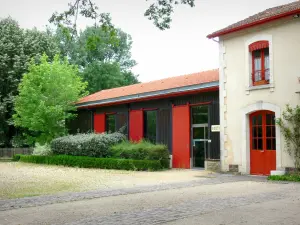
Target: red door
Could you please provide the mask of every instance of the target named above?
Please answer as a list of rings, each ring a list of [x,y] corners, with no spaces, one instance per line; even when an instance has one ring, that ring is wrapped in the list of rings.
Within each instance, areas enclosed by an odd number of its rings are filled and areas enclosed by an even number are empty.
[[[186,169],[190,168],[190,110],[189,105],[184,105],[182,106],[173,106],[172,113],[172,152],[173,164],[173,168],[186,168]]]
[[[271,170],[276,170],[276,135],[275,114],[270,111],[259,111],[250,115],[250,173],[258,175],[269,175]]]
[[[105,132],[105,115],[104,113],[100,114],[98,114],[94,113],[94,132],[97,133],[101,133]]]
[[[144,130],[143,123],[143,111],[141,110],[131,110],[129,116],[129,136],[130,140],[135,142],[140,141],[143,137]]]

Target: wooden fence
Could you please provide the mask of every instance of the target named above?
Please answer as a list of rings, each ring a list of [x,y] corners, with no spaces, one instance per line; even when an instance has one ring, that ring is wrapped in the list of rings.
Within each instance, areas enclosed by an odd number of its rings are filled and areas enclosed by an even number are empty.
[[[33,150],[32,148],[0,148],[0,158],[11,158],[16,154],[25,154],[27,155],[32,154]]]

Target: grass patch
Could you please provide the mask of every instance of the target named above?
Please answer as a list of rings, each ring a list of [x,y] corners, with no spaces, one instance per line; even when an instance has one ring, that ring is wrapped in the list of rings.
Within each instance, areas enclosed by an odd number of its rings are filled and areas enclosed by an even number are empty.
[[[268,180],[275,181],[285,181],[300,182],[300,174],[288,174],[280,176],[278,175],[273,175],[268,177]]]
[[[164,169],[159,160],[141,160],[125,159],[103,158],[99,158],[80,156],[57,155],[51,156],[24,155],[16,155],[14,158],[15,161],[40,164],[57,165],[61,165],[70,167],[89,168],[113,169],[123,170],[147,171],[154,171],[160,170]]]

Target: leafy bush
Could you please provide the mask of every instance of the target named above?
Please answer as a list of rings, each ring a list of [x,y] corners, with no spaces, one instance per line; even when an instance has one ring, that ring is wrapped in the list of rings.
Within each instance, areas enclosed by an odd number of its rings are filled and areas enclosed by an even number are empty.
[[[156,160],[139,160],[125,159],[103,158],[99,158],[80,156],[57,155],[51,156],[24,155],[19,155],[15,158],[22,162],[35,163],[39,164],[60,165],[72,167],[89,168],[111,169],[130,170],[151,170],[149,171],[161,170],[162,168],[160,161]]]
[[[169,166],[169,153],[167,147],[167,146],[159,144],[153,144],[150,142],[143,140],[142,141],[135,143],[127,141],[124,141],[118,144],[111,147],[111,157],[114,158],[134,159],[137,160],[159,160],[164,168],[168,168]]]
[[[282,176],[274,175],[270,176],[269,175],[268,180],[279,181],[287,181],[300,182],[300,174],[287,174]]]
[[[107,133],[97,134],[92,133],[90,134],[82,134],[70,135],[54,139],[51,143],[51,149],[55,155],[60,155],[86,156],[95,157],[106,157],[110,155],[109,151],[111,146],[121,142],[126,139],[125,135],[118,132],[114,133],[108,134]]]
[[[49,144],[41,145],[38,143],[36,143],[32,154],[35,155],[40,155],[45,156],[54,154],[52,152]]]
[[[290,105],[286,105],[286,109],[282,114],[282,118],[278,118],[276,122],[277,122],[277,124],[280,128],[281,132],[283,135],[285,140],[286,148],[285,148],[289,154],[289,155],[293,157],[295,166],[296,169],[300,170],[300,128],[299,130],[300,124],[300,105],[298,105],[294,108],[293,109]]]
[[[15,154],[12,159],[12,161],[19,161],[21,156],[20,154]]]

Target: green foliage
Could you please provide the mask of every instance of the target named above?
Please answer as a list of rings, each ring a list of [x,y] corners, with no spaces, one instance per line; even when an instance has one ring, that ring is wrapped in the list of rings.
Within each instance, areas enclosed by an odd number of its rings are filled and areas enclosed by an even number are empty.
[[[295,165],[295,168],[300,169],[300,106],[297,105],[295,108],[290,107],[292,106],[287,105],[285,110],[282,115],[282,118],[277,119],[277,123],[279,126],[283,135],[285,140],[286,148],[287,152],[293,157]]]
[[[277,181],[287,181],[300,182],[300,174],[288,174],[286,175],[281,175],[283,176],[276,175],[272,175],[268,177],[268,180]]]
[[[12,161],[19,161],[21,156],[21,154],[15,154],[12,159]]]
[[[16,134],[18,135],[13,136],[11,141],[11,145],[15,148],[28,147],[29,145],[27,141],[25,136],[21,134]]]
[[[79,15],[90,19],[95,22],[95,26],[100,25],[109,29],[113,28],[109,14],[103,13],[98,12],[98,8],[92,0],[73,0],[69,5],[68,9],[61,13],[54,12],[49,21],[57,25],[65,28],[72,34],[77,33],[77,20]],[[153,20],[155,26],[162,30],[170,28],[171,18],[175,6],[180,4],[187,5],[191,7],[195,7],[195,0],[153,0],[151,4],[144,14],[149,20]]]
[[[70,135],[54,139],[51,143],[51,148],[54,154],[61,155],[61,154],[66,155],[80,156],[101,157],[108,157],[110,154],[110,148],[111,146],[121,142],[126,138],[124,134],[117,132],[116,133],[106,134],[107,133],[97,134],[92,133],[90,134],[84,134]]]
[[[111,169],[126,170],[133,170],[142,171],[147,170],[154,171],[163,169],[160,162],[156,160],[139,160],[123,159],[103,158],[99,158],[80,156],[71,156],[65,155],[47,156],[25,155],[19,155],[15,157],[15,160],[19,159],[19,161],[24,162],[42,164],[57,165],[61,165],[70,167],[91,168]]]
[[[35,146],[32,154],[35,155],[48,156],[53,154],[52,152],[49,144],[46,144],[42,145],[38,143],[35,143]]]
[[[131,47],[132,43],[131,36],[119,29],[116,30],[115,39],[116,39],[115,44],[113,44],[110,36],[100,27],[87,27],[84,31],[70,41],[67,40],[59,28],[56,32],[56,38],[62,53],[70,59],[70,62],[79,66],[83,79],[88,82],[88,92],[93,93],[105,89],[138,83],[137,76],[130,71],[132,67],[136,65],[136,63],[131,57]]]
[[[41,64],[36,64],[33,60],[29,67],[29,72],[25,74],[19,86],[19,94],[15,100],[15,113],[13,116],[15,126],[25,128],[32,132],[28,139],[32,141],[36,141],[42,144],[49,143],[52,139],[63,135],[66,133],[65,124],[65,120],[73,116],[71,112],[76,109],[74,103],[87,94],[85,91],[86,85],[78,75],[78,71],[77,67],[70,65],[67,60],[61,61],[58,55],[55,56],[53,62],[49,63],[46,55],[41,56]]]
[[[190,7],[194,7],[195,5],[195,0],[156,0],[154,4],[153,2],[148,9],[146,11],[144,15],[150,20],[153,20],[154,25],[160,29],[161,30],[169,29],[170,28],[170,24],[172,20],[171,18],[172,14],[174,11],[174,7],[179,4],[189,5]]]
[[[159,160],[164,168],[169,168],[169,153],[167,148],[165,145],[157,144],[153,144],[150,142],[143,140],[142,141],[135,143],[128,141],[123,141],[122,143],[115,145],[111,147],[111,157],[114,158],[134,159],[139,160]]]
[[[25,30],[19,27],[19,25],[16,21],[9,17],[8,18],[0,19],[0,90],[0,146],[10,146],[12,136],[15,135],[16,131],[11,122],[11,118],[13,113],[13,101],[18,92],[17,88],[22,77],[27,71],[29,63],[32,58],[38,59],[41,54],[45,53],[52,59],[53,56],[59,52],[59,50],[55,40],[49,33],[38,31],[36,29],[30,30]]]

